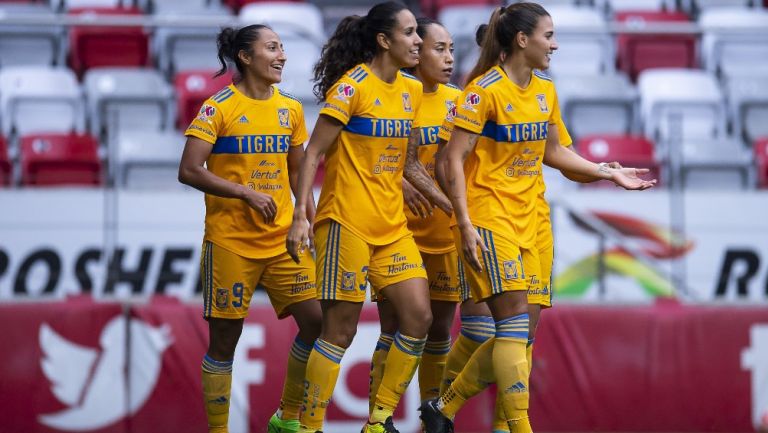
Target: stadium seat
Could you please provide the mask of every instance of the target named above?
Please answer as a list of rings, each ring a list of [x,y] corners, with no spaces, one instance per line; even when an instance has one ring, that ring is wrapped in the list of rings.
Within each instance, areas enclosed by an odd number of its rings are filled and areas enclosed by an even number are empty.
[[[675,6],[675,0],[596,0],[595,4],[599,7],[612,12],[635,11],[652,12],[666,10],[672,10]]]
[[[764,137],[755,141],[754,146],[754,151],[757,173],[757,186],[764,189],[768,187],[768,137]]]
[[[117,8],[129,4],[129,1],[123,0],[49,0],[50,6],[55,10],[64,10],[68,11],[73,9],[86,8]]]
[[[221,4],[218,0],[138,0],[138,6],[151,12],[156,15],[175,14],[204,14],[208,11],[218,15],[224,13],[226,14],[231,13],[229,9]]]
[[[634,82],[639,73],[646,69],[663,67],[692,68],[697,67],[696,56],[696,37],[692,35],[652,34],[619,34],[617,38],[618,54],[618,68],[626,72]],[[643,28],[648,23],[689,23],[688,16],[682,12],[642,11],[644,12],[629,11],[615,13],[616,21],[622,22],[635,28]]]
[[[149,38],[146,32],[140,27],[75,26],[70,29],[69,36],[70,51],[69,56],[69,64],[79,76],[86,70],[94,67],[117,66],[146,66],[149,61]],[[124,8],[86,8],[84,9],[73,9],[68,12],[72,15],[84,15],[94,20],[98,20],[98,15],[114,15],[131,16],[142,15],[138,9]]]
[[[0,3],[0,16],[4,16],[6,20],[0,28],[0,67],[23,65],[30,65],[49,66],[62,64],[63,56],[62,40],[64,35],[64,30],[62,26],[22,25],[12,25],[15,16],[20,15],[38,17],[42,19],[51,19],[54,15],[50,8],[44,5],[36,4]]]
[[[763,9],[729,8],[714,8],[704,10],[700,16],[698,22],[704,33],[702,40],[702,60],[706,69],[724,77],[747,74],[752,75],[757,73],[768,74],[768,34],[765,30],[768,26],[768,10]]]
[[[298,35],[284,34],[281,38],[286,51],[287,61],[282,73],[282,82],[278,84],[279,88],[289,93],[302,101],[310,101],[315,98],[312,90],[313,86],[312,82],[314,65],[319,58],[321,47],[313,40]]]
[[[12,173],[12,165],[9,156],[7,143],[4,137],[0,135],[0,187],[6,187],[11,185]]]
[[[174,131],[137,131],[123,131],[117,136],[116,163],[116,185],[133,189],[180,189],[184,187],[178,181],[178,168],[185,141],[185,137],[181,133]]]
[[[701,138],[708,139],[725,136],[726,116],[721,88],[713,75],[704,71],[684,69],[660,68],[646,70],[641,73],[638,80],[638,88],[640,95],[640,112],[646,136],[658,141],[666,141],[670,136],[670,116],[679,112],[682,121],[681,136],[685,139]]]
[[[205,100],[232,82],[232,74],[228,73],[214,79],[215,70],[210,70],[204,71],[200,71],[186,71],[177,74],[174,79],[174,87],[177,98],[177,114],[176,125],[179,130],[184,130],[191,122],[197,114]]]
[[[172,126],[172,90],[157,70],[138,68],[94,68],[87,72],[84,79],[84,85],[90,121],[90,132],[96,136],[106,138],[107,131],[116,132],[122,130],[160,130]]]
[[[240,9],[239,17],[242,22],[250,24],[269,24],[284,40],[286,32],[297,34],[314,39],[320,44],[324,43],[326,38],[323,23],[323,16],[321,10],[313,4],[309,3],[269,2],[260,2],[245,5]]]
[[[80,88],[74,75],[70,69],[38,66],[17,66],[0,69],[0,107],[2,126],[0,132],[8,137],[35,132],[58,132],[67,133],[75,130],[80,131],[84,130],[84,112]]]
[[[305,0],[222,0],[224,4],[225,4],[233,11],[237,12],[245,5],[252,3],[264,2],[265,1],[273,3],[276,2],[302,2]]]
[[[726,83],[727,95],[730,117],[732,122],[734,135],[748,143],[752,143],[759,137],[768,136],[768,78],[764,74],[754,76],[738,76],[729,78]]]
[[[166,77],[173,77],[176,72],[188,70],[213,69],[219,67],[217,42],[216,37],[220,29],[214,26],[202,27],[188,27],[162,26],[157,28],[154,34],[152,44],[158,66],[164,73]],[[176,20],[183,23],[190,15],[197,16],[219,17],[225,19],[230,16],[225,8],[208,8],[198,9],[191,7],[184,10],[169,10],[163,9],[164,13],[156,10],[155,14],[162,14],[163,19],[170,20]]]
[[[463,82],[463,78],[473,67],[477,60],[479,53],[479,49],[475,41],[475,34],[478,26],[488,22],[495,7],[489,5],[459,6],[448,6],[441,9],[437,18],[451,34],[455,44],[454,61],[454,76],[456,82]]]
[[[596,76],[581,76],[565,75],[559,76],[555,82],[562,114],[569,131],[574,139],[591,134],[627,134],[633,131],[635,127],[637,92],[624,74],[611,74]]]
[[[685,10],[694,13],[699,13],[709,9],[725,7],[737,7],[746,8],[757,2],[754,0],[680,0],[679,2],[681,7]]]
[[[754,188],[754,167],[751,152],[739,139],[719,138],[717,139],[701,139],[685,140],[682,144],[680,171],[679,177],[673,174],[673,179],[681,179],[683,188],[688,189],[694,188],[707,190],[718,189],[749,189]],[[671,169],[674,164],[670,164]]]
[[[565,6],[553,6],[548,9],[556,29],[556,39],[560,48],[553,54],[549,71],[556,76],[560,74],[602,74],[614,71],[613,41],[607,31],[607,25],[602,14],[595,9],[585,7]]]
[[[654,144],[642,136],[630,135],[589,135],[578,140],[577,145],[578,151],[584,158],[594,162],[609,162],[616,161],[627,167],[646,168],[650,170],[649,174],[643,178],[661,180],[661,166],[654,154]],[[587,185],[604,186],[613,184],[606,182],[597,182]]]
[[[98,185],[102,184],[101,175],[101,165],[98,155],[98,144],[95,138],[89,135],[67,134],[38,134],[21,137],[21,180],[23,185],[40,186],[67,185]]]

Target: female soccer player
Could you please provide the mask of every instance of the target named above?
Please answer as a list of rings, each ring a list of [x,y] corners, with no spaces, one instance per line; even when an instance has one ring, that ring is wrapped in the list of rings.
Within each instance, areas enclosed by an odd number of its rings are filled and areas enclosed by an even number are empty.
[[[422,418],[428,433],[450,431],[450,420],[468,398],[495,381],[508,426],[512,432],[528,432],[528,364],[526,360],[526,346],[529,334],[528,293],[539,290],[541,272],[536,242],[538,213],[536,209],[542,160],[552,167],[579,175],[610,180],[627,189],[648,189],[655,183],[638,179],[636,169],[615,169],[589,162],[562,147],[568,136],[561,119],[554,87],[550,79],[536,70],[548,69],[550,55],[557,47],[551,18],[540,5],[533,3],[517,3],[496,10],[490,19],[478,62],[470,74],[469,84],[459,99],[454,121],[455,127],[446,149],[447,183],[456,218],[455,237],[474,299],[487,302],[495,322],[495,335],[476,350],[463,370],[441,397],[422,405]]]
[[[287,59],[279,36],[265,25],[250,25],[241,29],[225,28],[218,35],[219,58],[222,68],[217,75],[226,73],[227,59],[234,63],[240,79],[209,98],[186,131],[187,140],[179,167],[179,180],[204,192],[206,205],[205,230],[201,262],[205,317],[209,326],[209,346],[202,363],[202,381],[209,432],[227,432],[233,356],[255,287],[264,287],[279,318],[293,316],[299,330],[291,348],[280,407],[269,423],[269,433],[294,432],[298,430],[298,417],[303,395],[303,381],[309,352],[320,331],[321,311],[316,299],[315,264],[308,251],[301,253],[294,262],[284,248],[293,210],[289,187],[295,192],[299,168],[304,155],[303,144],[307,138],[301,103],[275,86],[280,80]],[[311,218],[314,202],[308,194],[302,203],[301,218]]]
[[[418,370],[418,377],[422,401],[438,397],[445,361],[451,344],[450,333],[456,306],[461,300],[458,283],[458,259],[449,224],[450,217],[441,212],[435,212],[427,199],[404,179],[403,189],[408,227],[412,232],[427,271],[433,320]],[[449,83],[453,70],[453,42],[451,36],[442,24],[432,19],[418,18],[417,23],[417,33],[422,40],[419,63],[416,67],[408,70],[423,83],[424,92],[421,105],[417,115],[421,131],[417,157],[434,179],[438,132],[461,90]],[[397,329],[397,318],[391,304],[386,298],[381,297],[376,300],[383,329],[372,358],[369,403],[371,411],[385,367],[384,363]]]
[[[450,213],[450,202],[437,188],[415,156],[419,130],[416,114],[421,104],[422,86],[418,80],[403,76],[399,69],[414,67],[418,62],[421,39],[416,32],[417,23],[413,14],[400,3],[388,2],[375,5],[364,17],[352,16],[343,19],[326,45],[315,68],[316,94],[325,101],[308,146],[299,181],[298,204],[287,240],[287,249],[295,258],[309,244],[309,228],[304,209],[320,156],[326,154],[326,171],[314,225],[317,256],[318,293],[323,311],[322,332],[310,354],[305,382],[307,402],[301,416],[302,432],[322,430],[324,415],[335,385],[342,357],[354,337],[368,281],[374,292],[381,292],[392,304],[398,316],[399,328],[386,360],[386,369],[365,432],[395,432],[391,416],[412,377],[422,353],[431,321],[429,295],[423,263],[403,212],[403,174],[428,200]]]

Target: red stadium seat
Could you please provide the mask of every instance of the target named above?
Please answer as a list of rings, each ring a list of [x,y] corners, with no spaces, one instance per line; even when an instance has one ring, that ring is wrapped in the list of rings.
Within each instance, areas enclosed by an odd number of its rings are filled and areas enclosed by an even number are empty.
[[[141,27],[118,27],[75,26],[70,29],[69,36],[70,51],[69,56],[69,63],[72,69],[79,75],[89,68],[107,66],[147,66],[149,59],[149,37]],[[143,14],[139,9],[131,8],[77,8],[69,11],[69,15],[118,15],[133,16]]]
[[[497,6],[499,2],[492,0],[420,0],[420,7],[424,14],[433,17],[437,17],[438,12],[443,8],[447,6],[486,5]],[[472,30],[472,31],[474,35],[474,30]]]
[[[628,34],[619,34],[617,38],[618,54],[617,62],[618,68],[626,72],[634,82],[640,72],[648,68],[670,67],[693,68],[697,67],[696,51],[696,39],[695,35]],[[689,23],[689,17],[682,12],[644,11],[617,12],[615,16],[617,21],[640,27],[647,23]]]
[[[584,137],[578,141],[577,146],[580,155],[593,162],[608,162],[617,161],[626,167],[647,168],[651,171],[645,178],[649,179],[657,179],[661,181],[660,176],[661,168],[654,156],[654,146],[652,142],[642,136],[624,135],[591,135]],[[597,182],[592,185],[601,186],[610,185],[606,182]]]
[[[768,137],[764,137],[757,140],[754,145],[755,159],[757,171],[757,184],[758,188],[768,188]]]
[[[12,166],[8,154],[7,141],[0,135],[0,186],[9,186],[11,182]]]
[[[182,130],[188,126],[197,114],[205,100],[210,97],[223,88],[232,83],[232,73],[225,73],[224,75],[214,78],[215,71],[185,71],[177,74],[174,79],[174,88],[177,95],[177,117],[176,121],[177,127]]]
[[[102,184],[101,175],[101,165],[98,155],[98,143],[94,137],[89,135],[69,134],[36,134],[21,137],[22,184],[37,186],[66,185],[98,185]]]

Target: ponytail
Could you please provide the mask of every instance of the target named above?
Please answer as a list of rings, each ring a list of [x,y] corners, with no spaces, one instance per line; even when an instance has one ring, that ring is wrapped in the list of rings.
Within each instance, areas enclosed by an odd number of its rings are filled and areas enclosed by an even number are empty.
[[[496,9],[491,16],[488,24],[481,25],[477,30],[475,39],[481,48],[479,59],[467,78],[467,82],[470,82],[500,62],[503,53],[507,55],[517,48],[515,39],[520,32],[530,36],[536,27],[541,16],[550,16],[547,11],[537,3],[527,2],[520,2]]]
[[[255,24],[237,29],[230,27],[222,28],[217,37],[217,43],[218,51],[217,56],[222,68],[213,77],[217,77],[226,73],[229,65],[228,61],[234,63],[236,68],[242,76],[244,72],[244,67],[239,58],[239,52],[243,50],[252,54],[252,43],[259,39],[261,29],[270,29],[267,25]]]
[[[356,15],[346,17],[339,23],[334,33],[322,49],[320,58],[314,68],[314,93],[319,100],[323,100],[327,92],[346,72],[357,64],[371,62],[379,50],[377,35],[382,33],[390,37],[397,24],[396,19],[396,14],[405,9],[405,5],[392,1],[376,4],[370,9],[364,18]]]

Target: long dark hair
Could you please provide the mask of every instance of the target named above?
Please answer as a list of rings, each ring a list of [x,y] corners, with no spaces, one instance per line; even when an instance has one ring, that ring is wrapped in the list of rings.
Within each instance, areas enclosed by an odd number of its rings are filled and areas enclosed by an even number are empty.
[[[476,39],[482,39],[480,56],[476,64],[468,76],[467,82],[470,82],[497,64],[502,53],[510,53],[515,47],[515,39],[518,33],[522,32],[526,35],[531,35],[536,27],[540,17],[550,15],[540,4],[529,2],[520,2],[504,7],[500,7],[495,10],[490,18],[489,23],[481,25],[477,30]]]
[[[262,24],[253,24],[238,29],[231,27],[222,28],[217,36],[218,58],[222,66],[220,70],[213,77],[220,76],[227,72],[228,66],[227,60],[233,62],[241,77],[244,72],[244,67],[238,55],[241,50],[252,53],[252,43],[259,39],[261,30],[271,28]]]
[[[314,93],[319,100],[323,100],[327,91],[350,69],[357,64],[370,62],[378,52],[379,48],[376,37],[380,32],[390,37],[396,25],[396,15],[406,8],[405,4],[390,1],[373,6],[364,17],[355,15],[345,17],[338,25],[334,33],[322,49],[320,58],[314,68]]]

